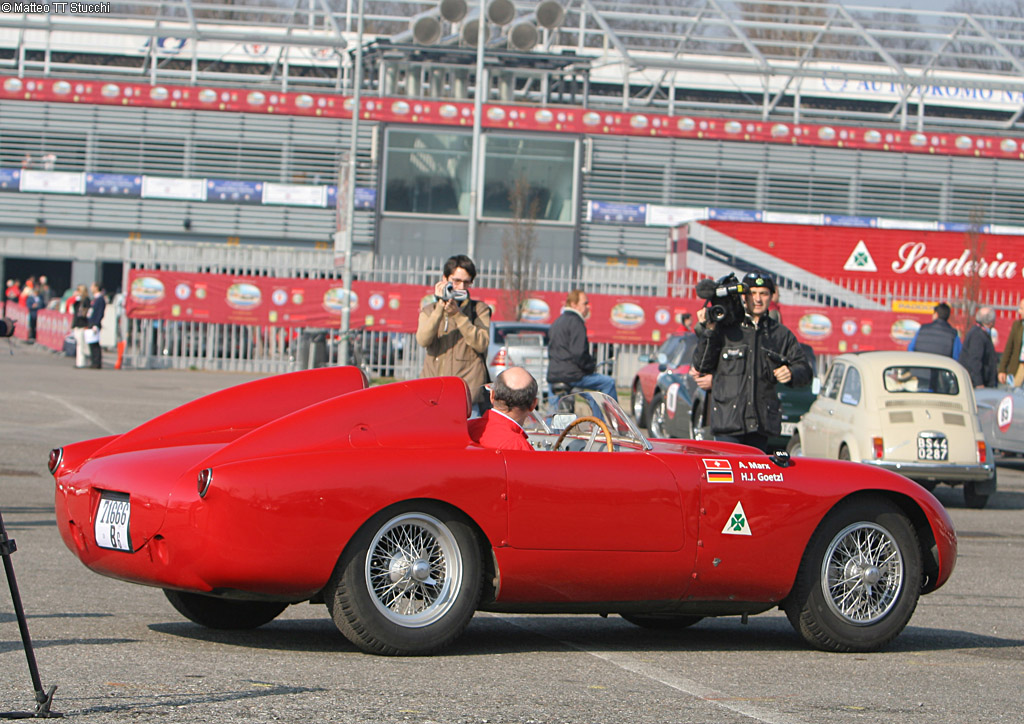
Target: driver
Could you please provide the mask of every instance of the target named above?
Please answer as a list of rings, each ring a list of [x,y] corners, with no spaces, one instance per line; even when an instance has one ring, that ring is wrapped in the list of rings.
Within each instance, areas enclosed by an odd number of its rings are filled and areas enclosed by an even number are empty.
[[[490,397],[492,408],[486,411],[482,416],[468,421],[469,436],[475,442],[487,448],[507,450],[533,450],[526,433],[522,426],[527,416],[537,405],[538,384],[531,374],[523,367],[509,367],[497,376],[491,388]]]

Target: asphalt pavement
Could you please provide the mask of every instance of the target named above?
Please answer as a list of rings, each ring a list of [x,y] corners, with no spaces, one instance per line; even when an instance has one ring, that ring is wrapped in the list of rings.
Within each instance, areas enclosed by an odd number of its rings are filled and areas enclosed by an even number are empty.
[[[17,550],[12,557],[44,686],[57,685],[53,708],[79,721],[246,722],[673,723],[677,722],[797,724],[863,722],[895,724],[967,724],[1021,721],[1024,701],[1024,458],[1000,461],[998,490],[984,511],[965,509],[959,491],[941,487],[936,494],[951,513],[960,537],[959,562],[948,585],[921,600],[911,623],[886,652],[833,655],[807,649],[778,610],[750,618],[746,626],[738,618],[710,619],[677,633],[645,631],[615,617],[478,614],[452,650],[430,658],[382,658],[360,653],[336,631],[323,605],[295,605],[267,626],[248,632],[216,632],[191,624],[175,612],[159,590],[108,579],[88,571],[63,545],[53,521],[53,482],[46,469],[47,452],[54,446],[122,431],[201,394],[258,377],[224,372],[73,369],[71,360],[42,349],[0,339],[0,510]],[[0,581],[0,710],[27,711],[34,707],[31,683],[9,593]]]

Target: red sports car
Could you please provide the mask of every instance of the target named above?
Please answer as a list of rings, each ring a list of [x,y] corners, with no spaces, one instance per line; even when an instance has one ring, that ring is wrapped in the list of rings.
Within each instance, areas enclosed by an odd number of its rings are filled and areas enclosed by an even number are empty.
[[[905,628],[920,596],[945,584],[955,564],[957,540],[950,520],[933,495],[900,475],[854,463],[766,455],[749,447],[719,443],[646,439],[613,400],[595,392],[566,397],[552,415],[527,426],[535,451],[500,451],[477,446],[468,437],[469,390],[459,378],[435,378],[371,387],[356,367],[313,369],[259,380],[199,398],[121,435],[75,443],[51,452],[58,526],[66,544],[90,569],[115,578],[160,587],[177,610],[199,625],[245,629],[267,623],[293,602],[324,602],[340,631],[365,652],[400,655],[433,653],[458,638],[476,611],[619,614],[640,627],[682,628],[709,616],[756,614],[780,606],[809,645],[832,651],[866,651],[882,647]]]

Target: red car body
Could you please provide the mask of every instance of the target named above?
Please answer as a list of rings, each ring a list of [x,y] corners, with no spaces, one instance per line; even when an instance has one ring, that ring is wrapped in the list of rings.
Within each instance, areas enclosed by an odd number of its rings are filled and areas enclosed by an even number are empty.
[[[459,378],[435,378],[370,387],[357,368],[323,368],[258,380],[199,398],[123,434],[68,445],[52,454],[58,527],[66,544],[89,568],[106,576],[163,588],[178,609],[197,622],[227,628],[261,624],[292,602],[325,601],[341,630],[365,650],[380,653],[429,653],[454,640],[475,611],[620,613],[641,626],[689,625],[703,616],[756,613],[781,605],[793,617],[812,605],[799,590],[802,575],[813,590],[817,562],[808,557],[831,517],[854,509],[866,532],[892,529],[897,515],[914,533],[890,536],[901,557],[902,588],[916,597],[942,586],[954,567],[957,540],[948,515],[930,493],[901,476],[852,463],[809,459],[777,460],[746,446],[661,440],[640,445],[618,444],[615,451],[501,451],[482,448],[469,439],[466,422],[470,407],[467,388]],[[841,632],[810,643],[833,650],[866,650],[883,645],[904,627],[884,614],[881,636],[844,639]],[[111,548],[117,530],[97,522],[101,499],[113,494],[130,503],[121,550]],[[386,586],[402,586],[404,602],[387,611],[373,593],[373,550],[382,556]],[[424,618],[413,587],[432,596],[450,583],[449,601]],[[405,555],[380,546],[408,532],[429,534]],[[857,569],[864,581],[879,573]]]

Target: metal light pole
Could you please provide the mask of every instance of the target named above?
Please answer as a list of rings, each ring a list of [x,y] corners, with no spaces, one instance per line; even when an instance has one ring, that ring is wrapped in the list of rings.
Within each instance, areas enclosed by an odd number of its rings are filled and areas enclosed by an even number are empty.
[[[357,43],[353,76],[353,101],[350,131],[350,147],[348,157],[348,176],[344,199],[346,215],[340,252],[344,259],[342,274],[343,287],[346,294],[341,316],[341,337],[339,345],[339,364],[348,365],[350,358],[350,342],[352,285],[353,278],[352,263],[358,138],[361,107],[361,92],[364,26],[364,0],[358,0]]]
[[[483,98],[487,85],[484,78],[484,58],[486,15],[485,0],[479,0],[478,27],[476,66],[476,83],[474,96],[474,116],[471,158],[470,203],[468,222],[467,255],[472,258],[475,254],[478,221],[477,217],[478,199],[478,189],[480,185],[481,147],[481,122]]]

